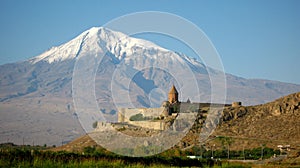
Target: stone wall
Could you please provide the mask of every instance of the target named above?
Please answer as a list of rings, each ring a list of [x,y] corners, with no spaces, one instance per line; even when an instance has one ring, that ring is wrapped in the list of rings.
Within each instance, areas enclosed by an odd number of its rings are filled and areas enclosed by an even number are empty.
[[[132,125],[141,127],[146,128],[157,130],[164,130],[164,125],[165,125],[163,121],[128,121],[127,123]]]
[[[162,107],[158,108],[119,108],[118,111],[118,122],[127,122],[131,121],[129,120],[131,116],[141,113],[145,117],[157,117],[163,112],[164,108],[165,107]]]
[[[232,102],[232,107],[237,107],[242,106],[242,102]]]

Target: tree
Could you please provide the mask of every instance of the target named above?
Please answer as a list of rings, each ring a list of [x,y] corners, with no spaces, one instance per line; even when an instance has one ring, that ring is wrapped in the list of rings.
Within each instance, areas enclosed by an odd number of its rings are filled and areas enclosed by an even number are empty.
[[[264,151],[264,147],[265,149],[266,144],[261,144],[261,159],[263,159]]]
[[[88,147],[84,147],[84,151],[83,149],[84,153],[89,154],[91,154],[95,152],[96,148],[92,146],[86,146]]]
[[[226,142],[228,146],[227,150],[228,154],[228,160],[230,157],[230,145],[234,142],[232,138],[230,137],[226,137]]]
[[[96,120],[92,125],[93,128],[97,128],[98,122]]]
[[[230,145],[235,141],[230,137],[222,136],[218,136],[217,138],[221,143],[224,149],[226,144],[227,146],[227,157],[229,160],[230,156]]]

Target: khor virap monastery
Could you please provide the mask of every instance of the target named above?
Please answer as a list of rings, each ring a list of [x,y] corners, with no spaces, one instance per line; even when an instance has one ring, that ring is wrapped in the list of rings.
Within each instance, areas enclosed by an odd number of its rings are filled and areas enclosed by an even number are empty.
[[[159,130],[164,130],[174,126],[175,124],[171,122],[179,115],[185,115],[186,117],[198,115],[197,114],[200,108],[208,107],[212,104],[208,103],[191,103],[189,99],[187,102],[179,102],[178,97],[178,92],[174,85],[173,85],[168,94],[168,101],[162,102],[162,106],[158,108],[118,108],[118,123],[121,123],[136,126],[152,129]],[[234,106],[238,106],[241,105],[239,102],[231,104]],[[218,104],[213,104],[217,106]],[[219,105],[224,106],[220,104],[219,104]]]

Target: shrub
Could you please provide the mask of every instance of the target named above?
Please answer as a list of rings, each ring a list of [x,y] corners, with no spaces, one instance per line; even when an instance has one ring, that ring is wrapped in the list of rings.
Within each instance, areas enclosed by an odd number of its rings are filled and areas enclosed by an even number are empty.
[[[87,146],[89,147],[85,147],[83,151],[84,151],[85,154],[93,154],[95,152],[96,148],[95,147]]]
[[[96,120],[92,125],[93,128],[96,128],[98,124],[98,122]]]
[[[143,121],[147,119],[142,115],[144,114],[139,113],[138,114],[131,116],[129,120],[132,121]]]

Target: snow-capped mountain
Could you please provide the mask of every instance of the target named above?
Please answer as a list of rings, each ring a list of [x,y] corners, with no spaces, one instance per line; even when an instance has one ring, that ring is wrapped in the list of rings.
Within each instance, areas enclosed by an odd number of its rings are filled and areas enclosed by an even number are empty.
[[[188,98],[193,101],[210,102],[211,98],[211,78],[217,78],[222,76],[222,72],[213,69],[209,69],[213,74],[208,73],[208,67],[192,58],[166,49],[146,40],[133,38],[122,33],[99,27],[94,27],[82,33],[72,40],[57,47],[53,47],[40,55],[29,60],[0,66],[0,136],[0,142],[12,141],[21,144],[24,137],[25,143],[30,144],[34,141],[37,144],[61,144],[61,142],[70,140],[84,132],[78,121],[78,114],[74,107],[74,95],[80,95],[80,98],[94,98],[99,108],[97,112],[102,113],[110,120],[115,120],[117,107],[158,107],[166,97],[171,85],[175,84],[180,93],[180,100],[185,102]],[[226,74],[226,86],[227,95],[226,104],[235,101],[241,101],[245,104],[261,104],[300,90],[300,85],[290,84],[266,80],[246,79]],[[76,90],[76,86],[90,86],[86,83],[92,83],[94,93],[87,90]],[[220,82],[216,86],[224,87],[224,83]],[[218,95],[213,95],[218,103]],[[84,108],[89,109],[89,101]],[[88,78],[88,73],[95,74]]]
[[[146,50],[154,50],[152,49],[163,51],[167,51],[167,50],[149,41],[144,40],[130,37],[120,32],[115,32],[111,30],[101,27],[94,27],[84,32],[77,37],[67,43],[57,47],[53,47],[49,50],[42,54],[30,60],[31,63],[35,64],[41,61],[45,61],[51,64],[51,63],[76,58],[84,45],[89,46],[89,50],[96,50],[100,47],[103,47],[114,55],[116,58],[121,59],[128,55],[132,55],[133,51],[131,50],[134,48],[142,48]]]

